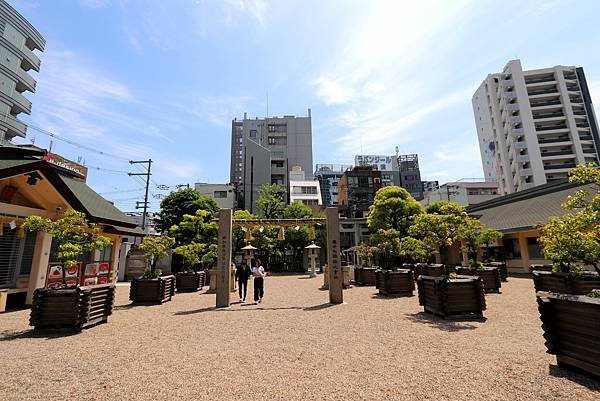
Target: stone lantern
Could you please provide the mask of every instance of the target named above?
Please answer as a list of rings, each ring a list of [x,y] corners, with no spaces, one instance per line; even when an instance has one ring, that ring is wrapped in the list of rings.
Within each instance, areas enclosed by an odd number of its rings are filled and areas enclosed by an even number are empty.
[[[319,255],[319,251],[320,247],[316,245],[315,245],[313,241],[309,246],[305,247],[308,253],[308,255],[310,262],[310,276],[311,278],[316,277],[316,260]]]
[[[250,244],[249,244],[244,247],[240,249],[243,251],[243,256],[247,266],[251,268],[252,268],[252,260],[254,256],[254,252],[258,249]]]

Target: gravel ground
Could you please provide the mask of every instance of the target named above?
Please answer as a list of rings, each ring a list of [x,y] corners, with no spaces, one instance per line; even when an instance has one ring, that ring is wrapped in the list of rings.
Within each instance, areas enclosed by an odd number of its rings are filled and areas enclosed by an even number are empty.
[[[118,285],[116,308],[108,323],[71,335],[32,335],[28,326],[29,310],[0,314],[0,400],[169,400],[173,399],[274,400],[310,399],[328,400],[600,400],[600,382],[556,368],[554,356],[546,354],[531,280],[509,277],[509,283],[503,283],[502,294],[487,295],[487,321],[451,322],[424,315],[416,297],[386,299],[377,296],[374,287],[354,287],[344,292],[346,304],[329,306],[327,292],[318,290],[323,278],[307,279],[303,276],[271,276],[265,280],[265,302],[257,306],[234,304],[226,310],[214,310],[215,295],[200,293],[177,294],[170,303],[154,306],[129,306],[127,285]]]

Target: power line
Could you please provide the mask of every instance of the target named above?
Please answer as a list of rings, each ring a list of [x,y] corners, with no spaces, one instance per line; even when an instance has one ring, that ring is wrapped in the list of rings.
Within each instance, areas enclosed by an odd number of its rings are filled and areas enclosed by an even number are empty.
[[[123,170],[119,170],[109,169],[93,166],[86,165],[85,167],[86,167],[89,169],[101,171],[110,173],[121,174],[128,174],[128,172]]]
[[[109,195],[116,194],[127,193],[136,192],[144,190],[143,186],[142,188],[133,189],[121,190],[112,191],[99,193],[101,195]]]

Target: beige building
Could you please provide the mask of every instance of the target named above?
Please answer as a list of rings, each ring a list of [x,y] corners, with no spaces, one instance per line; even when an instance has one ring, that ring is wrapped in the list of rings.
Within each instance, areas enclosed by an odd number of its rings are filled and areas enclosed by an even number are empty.
[[[236,194],[234,190],[234,186],[230,184],[219,184],[199,183],[195,183],[195,190],[201,194],[209,197],[213,199],[218,204],[219,208],[230,208],[232,209],[236,207]]]
[[[597,120],[595,116],[583,68],[572,66],[561,66],[523,71],[520,60],[510,60],[501,72],[488,75],[473,96],[472,102],[485,178],[498,180],[500,194],[508,194],[567,177],[567,172],[577,164],[598,161],[600,145]]]
[[[56,279],[62,279],[62,266],[56,256],[56,244],[51,235],[44,232],[26,232],[22,227],[25,217],[36,215],[53,219],[58,218],[67,210],[72,209],[85,213],[87,218],[101,226],[104,235],[114,241],[110,247],[84,255],[80,258],[80,264],[68,271],[67,284],[93,285],[116,281],[120,251],[123,235],[143,235],[131,219],[86,185],[84,176],[72,168],[67,168],[44,159],[46,152],[37,147],[8,145],[0,147],[0,313],[8,307],[31,303],[35,288],[50,287],[57,283]]]
[[[291,171],[289,173],[289,203],[299,202],[311,206],[318,206],[322,205],[322,201],[320,184],[317,179],[311,179],[313,180],[306,179],[305,172],[298,166],[293,166]]]
[[[35,92],[36,82],[28,71],[39,71],[41,62],[35,52],[44,50],[45,40],[34,27],[4,0],[0,0],[0,138],[0,146],[6,143],[16,136],[21,137],[26,137],[26,125],[17,118],[20,113],[31,114],[31,103],[24,95],[25,91]]]
[[[498,193],[498,183],[493,180],[477,179],[470,179],[466,178],[454,182],[450,182],[442,185],[437,188],[429,190],[424,192],[424,199],[419,202],[425,206],[438,201],[446,201],[455,202],[464,206],[474,205],[500,196]]]

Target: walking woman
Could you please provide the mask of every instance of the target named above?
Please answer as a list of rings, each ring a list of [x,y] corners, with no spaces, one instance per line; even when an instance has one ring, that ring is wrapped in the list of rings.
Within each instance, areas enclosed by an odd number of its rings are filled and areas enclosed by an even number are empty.
[[[260,304],[264,295],[264,278],[266,275],[264,268],[261,263],[260,259],[255,259],[255,267],[253,267],[251,271],[254,278],[254,300],[255,304]]]
[[[238,282],[238,286],[240,301],[240,303],[245,303],[246,300],[248,281],[251,275],[251,268],[247,264],[243,264],[235,271],[236,278]]]

